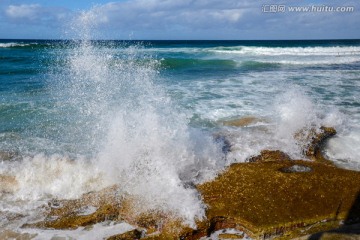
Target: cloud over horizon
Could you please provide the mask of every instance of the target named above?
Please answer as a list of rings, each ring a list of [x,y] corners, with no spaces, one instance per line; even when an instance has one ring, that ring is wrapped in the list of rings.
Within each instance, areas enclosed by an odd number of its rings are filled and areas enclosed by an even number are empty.
[[[360,38],[360,31],[357,26],[360,16],[360,3],[355,1],[324,1],[313,3],[306,1],[299,3],[299,1],[289,0],[286,5],[339,5],[354,6],[356,11],[349,13],[325,12],[291,12],[263,13],[262,8],[265,3],[261,1],[245,0],[240,2],[236,0],[199,0],[195,1],[191,0],[178,1],[170,0],[127,0],[94,5],[90,10],[84,9],[77,11],[73,10],[70,5],[59,6],[60,4],[53,1],[52,5],[45,5],[35,1],[27,4],[18,0],[16,4],[0,4],[0,27],[6,31],[0,31],[0,38],[6,38],[10,34],[16,37],[29,38],[64,38],[76,36],[76,32],[72,34],[68,24],[77,18],[77,24],[87,24],[80,21],[90,21],[96,33],[93,38],[129,39],[129,35],[136,39],[258,39],[345,38]]]
[[[64,8],[60,7],[44,7],[39,4],[23,4],[19,5],[9,5],[5,10],[5,15],[10,22],[14,22],[18,24],[34,25],[37,24],[48,24],[55,21],[62,21],[69,16],[70,11]]]

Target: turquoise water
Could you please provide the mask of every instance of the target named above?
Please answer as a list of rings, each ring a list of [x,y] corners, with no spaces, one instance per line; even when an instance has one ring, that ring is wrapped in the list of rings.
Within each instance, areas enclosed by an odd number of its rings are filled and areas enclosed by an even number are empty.
[[[324,153],[339,166],[360,170],[360,40],[292,41],[51,41],[29,40],[0,40],[0,175],[13,175],[18,183],[0,190],[0,214],[6,217],[0,218],[0,228],[17,229],[25,219],[30,220],[39,214],[41,204],[52,198],[77,198],[83,193],[115,184],[121,184],[119,191],[142,196],[148,200],[149,207],[159,207],[173,211],[191,225],[194,218],[203,216],[204,209],[194,190],[182,186],[188,182],[200,182],[210,180],[227,165],[236,162],[243,162],[265,149],[281,149],[295,158],[304,158],[301,148],[305,143],[300,143],[293,138],[294,134],[324,125],[336,127],[338,135],[327,143]],[[258,118],[256,122],[240,128],[224,126],[223,121],[249,117]],[[6,221],[7,217],[20,211],[26,217],[18,219],[17,223]],[[224,153],[223,138],[227,139],[231,145],[231,152]],[[24,208],[25,214],[18,209]]]
[[[125,60],[148,64],[153,64],[152,68],[157,72],[151,81],[160,86],[172,100],[176,106],[186,111],[190,126],[197,128],[213,128],[217,121],[248,116],[271,117],[275,99],[290,89],[296,91],[300,88],[304,98],[309,98],[316,108],[339,112],[345,120],[356,127],[359,116],[359,96],[360,42],[356,40],[329,40],[327,41],[141,41],[115,41],[91,42],[100,54],[107,54],[113,59],[108,64],[114,66],[116,61]],[[1,100],[0,111],[1,121],[0,130],[1,138],[0,146],[3,151],[19,151],[33,154],[38,152],[84,154],[90,153],[94,148],[80,147],[80,143],[89,144],[85,138],[68,136],[67,128],[81,119],[74,119],[77,110],[73,108],[73,102],[65,102],[61,98],[59,82],[66,85],[67,78],[68,64],[72,54],[79,54],[76,43],[63,41],[7,40],[2,40],[0,44],[0,82]],[[117,103],[114,96],[123,91],[119,90],[104,95],[113,95],[114,104],[119,104],[122,100]],[[111,87],[122,80],[121,76],[110,83],[104,83]],[[75,145],[79,145],[78,149],[73,149]]]

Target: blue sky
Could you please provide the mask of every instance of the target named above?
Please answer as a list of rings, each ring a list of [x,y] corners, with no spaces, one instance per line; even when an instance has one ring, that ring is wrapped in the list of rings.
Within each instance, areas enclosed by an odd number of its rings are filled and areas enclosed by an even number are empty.
[[[166,40],[177,39],[313,39],[360,39],[360,0],[224,0],[124,0],[118,1],[96,0],[92,1],[84,0],[64,0],[60,1],[32,0],[0,0],[0,38],[46,39],[80,38],[84,37],[102,39],[162,39]],[[289,7],[321,6],[340,7],[347,6],[354,7],[353,12],[290,12]],[[285,12],[269,12],[270,5],[285,5]]]

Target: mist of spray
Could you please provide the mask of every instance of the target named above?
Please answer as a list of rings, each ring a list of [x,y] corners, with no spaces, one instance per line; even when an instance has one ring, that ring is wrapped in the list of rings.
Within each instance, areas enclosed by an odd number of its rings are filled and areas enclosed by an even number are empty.
[[[188,126],[188,118],[168,96],[158,80],[158,62],[151,56],[144,54],[141,46],[118,45],[91,41],[92,37],[92,28],[96,27],[94,21],[98,20],[96,11],[83,12],[72,27],[79,32],[80,41],[74,42],[74,46],[69,49],[64,57],[66,61],[65,68],[58,77],[57,91],[61,93],[61,99],[66,102],[66,108],[71,110],[69,131],[78,138],[79,149],[85,149],[90,152],[90,162],[96,171],[100,171],[104,185],[118,184],[120,194],[136,195],[142,202],[141,210],[155,209],[170,212],[183,219],[185,223],[194,226],[194,219],[204,217],[204,207],[195,189],[185,187],[187,182],[199,182],[212,178],[221,164],[222,154],[219,147],[214,143],[211,137],[200,131],[191,130]]]

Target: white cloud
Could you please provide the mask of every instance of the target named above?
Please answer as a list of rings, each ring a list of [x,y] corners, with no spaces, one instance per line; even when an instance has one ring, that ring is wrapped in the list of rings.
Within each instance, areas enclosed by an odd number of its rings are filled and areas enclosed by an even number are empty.
[[[29,4],[31,5],[22,4],[22,5],[15,6],[17,5],[9,5],[5,12],[8,17],[13,18],[29,19],[32,20],[36,18],[39,11],[41,11],[41,6],[37,4]]]
[[[221,0],[185,0],[181,1],[167,0],[126,0],[128,1],[113,2],[93,7],[87,14],[91,13],[92,26],[101,30],[111,32],[114,36],[122,38],[134,31],[134,38],[150,38],[176,38],[208,38],[212,39],[221,38],[227,39],[236,38],[250,38],[254,39],[267,37],[275,39],[280,38],[302,38],[308,36],[312,38],[323,38],[320,36],[314,36],[314,29],[322,28],[324,36],[339,33],[334,27],[341,26],[346,26],[346,23],[355,18],[355,14],[340,15],[330,14],[326,15],[303,13],[262,13],[261,8],[264,2],[249,0],[229,0],[225,1]],[[300,5],[297,1],[289,0],[288,5],[295,4]],[[312,34],[307,36],[305,31]],[[338,23],[334,25],[334,18]],[[328,18],[325,16],[332,16]]]
[[[100,21],[101,17],[107,16],[106,24],[110,27],[125,29],[137,28],[138,29],[170,29],[174,26],[179,26],[190,29],[197,28],[201,29],[206,28],[211,28],[215,26],[231,24],[241,21],[244,12],[249,11],[250,2],[244,1],[240,4],[239,1],[225,1],[220,0],[202,1],[194,1],[188,0],[184,1],[156,0],[137,0],[135,1],[130,1],[104,4],[100,6],[96,6],[90,11],[97,12]]]
[[[38,4],[23,4],[19,5],[10,5],[6,7],[5,11],[5,17],[11,22],[15,23],[19,23],[29,25],[44,25],[53,26],[57,24],[67,18],[68,18],[71,13],[70,11],[64,8],[60,7],[45,7]]]
[[[3,20],[11,23],[32,25],[34,28],[38,26],[47,26],[51,32],[54,28],[66,28],[68,19],[76,18],[72,26],[76,31],[87,26],[92,30],[98,30],[95,37],[118,38],[126,38],[133,32],[133,38],[169,39],[173,38],[180,39],[185,38],[206,39],[249,39],[270,38],[274,39],[283,38],[321,38],[334,37],[345,38],[354,36],[360,38],[360,31],[356,28],[360,13],[360,4],[356,0],[345,4],[355,6],[355,12],[342,14],[320,13],[263,13],[260,8],[268,2],[248,0],[163,0],[123,0],[94,6],[92,9],[79,12],[73,12],[63,7],[47,7],[37,4],[11,4],[4,9]],[[287,0],[286,5],[305,5],[312,4],[307,1],[302,4],[295,0]],[[334,5],[334,1],[326,0],[322,4]],[[52,5],[61,4],[54,1]],[[26,0],[17,0],[21,2]]]
[[[215,13],[215,17],[216,17],[221,20],[224,20],[235,23],[237,22],[241,19],[242,15],[242,11],[238,9],[232,9],[230,10],[223,10]]]

